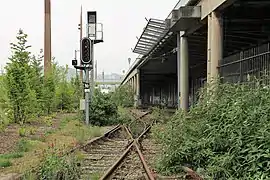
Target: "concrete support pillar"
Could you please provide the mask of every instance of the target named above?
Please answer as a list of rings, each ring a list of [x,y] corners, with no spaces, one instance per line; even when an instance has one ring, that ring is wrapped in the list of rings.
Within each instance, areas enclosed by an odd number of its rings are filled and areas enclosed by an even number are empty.
[[[181,95],[180,90],[181,92],[180,87],[180,75],[181,77],[180,70],[180,57],[181,59],[180,55],[181,51],[180,46],[181,35],[179,31],[177,34],[177,94],[176,92],[177,96],[177,106],[179,110],[180,108],[180,99]]]
[[[188,78],[189,74],[188,69],[189,68],[188,63],[188,44],[187,37],[182,37],[183,33],[181,32],[180,31],[177,35],[177,79],[177,87],[178,105],[178,109],[187,110],[188,110],[189,102],[189,91]]]
[[[133,92],[133,76],[130,80],[131,91],[132,90]]]
[[[134,93],[136,96],[137,84],[137,73],[134,77]]]
[[[136,83],[136,76],[134,76],[133,79],[133,92],[135,95],[136,86],[135,81]]]
[[[136,91],[137,101],[137,105],[140,105],[141,103],[141,102],[140,98],[141,100],[140,95],[140,73],[138,69],[138,71],[136,81]]]
[[[223,22],[221,17],[217,12],[213,12],[209,15],[208,16],[208,51],[207,75],[207,81],[208,83],[212,81],[211,80],[218,77],[219,73],[218,68],[220,60],[223,58]]]
[[[188,79],[189,75],[188,54],[188,42],[187,37],[181,37],[180,42],[180,47],[181,51],[180,54],[180,90],[181,94],[180,99],[180,108],[183,110],[187,111],[189,107],[189,83]]]

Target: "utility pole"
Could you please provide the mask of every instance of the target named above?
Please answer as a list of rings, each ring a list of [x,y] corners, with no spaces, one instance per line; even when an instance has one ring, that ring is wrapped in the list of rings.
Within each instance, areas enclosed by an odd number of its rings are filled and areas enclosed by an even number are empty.
[[[44,33],[44,75],[47,76],[50,71],[51,67],[51,4],[50,0],[44,0],[45,4],[45,15],[44,20],[45,18]]]
[[[85,106],[86,122],[87,126],[89,123],[89,115],[90,117],[89,108],[90,103],[89,92],[90,94],[89,87],[89,83],[90,85],[89,78],[89,71],[90,67],[86,67],[85,72],[86,77],[85,90]]]
[[[94,70],[95,68],[92,68],[91,72],[91,76],[90,91],[90,101],[92,101],[94,93],[94,89],[95,85],[93,84],[95,84],[94,75]],[[92,39],[91,44],[92,42],[91,47],[91,52],[92,66],[94,67],[94,42]]]
[[[84,90],[85,94],[85,111],[86,119],[85,117],[86,123],[88,126],[89,124],[89,115],[90,117],[89,111],[89,107],[90,103],[89,99],[90,89],[89,72],[92,68],[93,68],[91,64],[92,58],[92,53],[91,55],[92,49],[92,41],[88,38],[86,37],[82,39],[81,44],[81,63],[84,64],[85,78]]]

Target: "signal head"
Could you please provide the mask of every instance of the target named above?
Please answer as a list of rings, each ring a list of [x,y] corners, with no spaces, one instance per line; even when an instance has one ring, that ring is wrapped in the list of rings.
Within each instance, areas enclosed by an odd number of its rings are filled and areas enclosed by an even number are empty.
[[[81,41],[81,60],[83,64],[90,64],[91,62],[91,40],[88,38],[83,38]]]

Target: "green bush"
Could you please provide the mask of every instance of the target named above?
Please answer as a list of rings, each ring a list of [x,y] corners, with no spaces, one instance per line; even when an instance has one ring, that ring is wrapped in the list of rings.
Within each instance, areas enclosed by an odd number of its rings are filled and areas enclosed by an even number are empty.
[[[152,109],[152,113],[151,113],[153,116],[156,122],[161,123],[165,123],[169,121],[170,119],[170,115],[167,111],[166,113],[166,109],[164,108],[153,107]]]
[[[116,91],[112,93],[112,101],[118,106],[126,107],[130,107],[134,106],[134,93],[132,89],[129,85],[122,85],[124,86],[119,86],[116,90]]]
[[[61,150],[54,148],[56,147],[51,147],[46,153],[44,159],[40,165],[38,173],[37,172],[38,179],[43,179],[64,180],[70,180],[70,179],[74,180],[79,179],[80,175],[80,170],[78,166],[77,165],[77,159],[76,157],[71,155],[69,156],[63,156],[62,157]]]
[[[101,93],[99,90],[95,90],[93,98],[91,103],[90,104],[90,123],[93,125],[101,126],[110,125],[118,123],[118,117],[117,106],[112,100],[110,95]]]
[[[182,165],[190,166],[195,170],[199,171],[206,177],[210,179],[270,179],[269,165],[270,159],[270,134],[270,120],[269,116],[270,112],[270,95],[269,86],[265,86],[258,84],[255,88],[251,88],[247,85],[217,84],[208,91],[203,90],[201,97],[197,105],[192,108],[189,113],[178,112],[170,122],[164,128],[160,127],[155,133],[161,143],[163,143],[165,150],[159,166],[160,170],[166,172],[179,172]]]
[[[124,124],[129,124],[130,122],[135,120],[135,118],[131,115],[130,114],[130,113],[127,109],[122,107],[118,107],[118,116],[119,114],[118,119],[119,123]]]

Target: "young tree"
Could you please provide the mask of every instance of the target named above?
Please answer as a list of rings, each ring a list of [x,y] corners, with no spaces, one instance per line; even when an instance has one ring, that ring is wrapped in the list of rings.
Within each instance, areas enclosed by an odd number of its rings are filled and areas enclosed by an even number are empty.
[[[7,72],[6,77],[8,94],[13,111],[14,121],[17,122],[23,123],[30,117],[33,112],[32,106],[33,106],[31,101],[35,99],[35,91],[31,90],[30,81],[31,81],[30,76],[31,72],[30,61],[30,52],[27,50],[31,47],[26,45],[27,41],[27,35],[20,29],[18,34],[16,38],[17,38],[17,43],[11,43],[12,56],[9,58],[10,62],[6,68]]]
[[[42,111],[42,102],[43,104],[42,96],[43,80],[43,76],[42,72],[43,68],[42,64],[43,58],[43,50],[41,49],[39,54],[37,58],[34,54],[31,59],[31,64],[32,71],[31,76],[31,89],[33,89],[35,91],[36,95],[36,107],[35,109],[38,115],[41,115]]]

